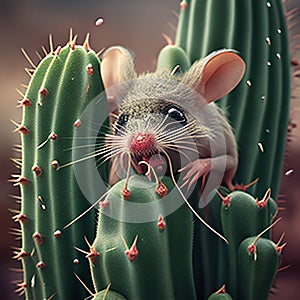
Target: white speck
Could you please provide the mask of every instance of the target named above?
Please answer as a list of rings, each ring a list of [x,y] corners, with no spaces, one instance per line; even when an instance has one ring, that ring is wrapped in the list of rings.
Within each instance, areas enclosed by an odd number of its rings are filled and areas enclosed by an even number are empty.
[[[270,131],[269,129],[265,129],[266,133],[268,133],[269,135]]]
[[[264,148],[262,143],[259,142],[257,145],[258,145],[259,150],[263,153],[264,152]]]
[[[285,174],[286,176],[293,175],[291,174],[295,171],[292,169],[290,169],[286,171]]]
[[[282,30],[280,28],[276,31],[280,34],[282,33]]]
[[[79,264],[79,259],[75,258],[73,261],[74,264]]]
[[[271,41],[270,37],[266,37],[266,39],[265,39],[269,47],[271,45]]]
[[[269,9],[271,7],[271,3],[269,2],[266,3],[266,4]]]
[[[249,80],[247,80],[246,83],[250,88],[252,85],[251,81]]]
[[[261,97],[262,102],[264,102],[266,99],[266,97],[264,96]]]
[[[271,66],[271,62],[269,60],[267,63],[267,66]]]
[[[104,22],[104,19],[103,18],[99,18],[95,21],[95,25],[97,26],[101,26]]]
[[[278,53],[277,52],[276,57],[279,59],[281,59],[281,55]]]
[[[34,274],[31,279],[30,284],[33,289],[35,286],[35,274]]]

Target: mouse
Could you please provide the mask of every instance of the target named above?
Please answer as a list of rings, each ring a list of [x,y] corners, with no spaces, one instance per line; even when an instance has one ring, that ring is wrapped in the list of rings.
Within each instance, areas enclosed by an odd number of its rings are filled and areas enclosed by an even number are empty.
[[[193,63],[187,71],[181,73],[179,65],[173,70],[164,69],[158,72],[137,74],[135,70],[134,57],[130,51],[120,46],[116,46],[107,49],[102,55],[101,68],[102,79],[111,113],[111,124],[112,132],[107,139],[107,149],[111,150],[113,161],[112,166],[116,168],[121,164],[126,171],[127,166],[134,166],[138,173],[143,174],[167,172],[174,174],[183,174],[181,187],[192,188],[198,180],[202,179],[202,191],[209,175],[213,172],[221,174],[221,183],[230,190],[234,190],[233,180],[238,166],[238,152],[233,130],[226,117],[225,113],[214,103],[228,94],[240,83],[245,71],[245,62],[235,50],[223,49],[211,53],[205,57]],[[119,180],[115,172],[111,172],[110,181],[112,185]]]

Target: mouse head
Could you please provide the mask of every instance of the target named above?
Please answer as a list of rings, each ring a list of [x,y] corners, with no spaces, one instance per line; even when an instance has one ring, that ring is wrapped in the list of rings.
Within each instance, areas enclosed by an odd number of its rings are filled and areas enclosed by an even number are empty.
[[[104,52],[101,65],[101,73],[104,86],[107,94],[111,112],[114,112],[117,117],[113,126],[115,133],[120,135],[124,140],[118,139],[120,148],[122,148],[124,153],[130,153],[134,158],[134,162],[148,161],[151,156],[165,151],[165,144],[170,148],[170,144],[174,142],[175,137],[181,138],[194,131],[196,125],[197,127],[196,135],[206,135],[206,127],[195,119],[199,119],[199,114],[193,114],[196,110],[201,111],[206,105],[220,99],[234,89],[244,75],[245,63],[234,50],[222,50],[212,53],[201,60],[194,63],[186,73],[166,71],[138,76],[135,71],[133,58],[129,51],[121,47],[113,47]],[[125,82],[125,93],[117,88]],[[178,130],[176,136],[169,133],[174,129]]]

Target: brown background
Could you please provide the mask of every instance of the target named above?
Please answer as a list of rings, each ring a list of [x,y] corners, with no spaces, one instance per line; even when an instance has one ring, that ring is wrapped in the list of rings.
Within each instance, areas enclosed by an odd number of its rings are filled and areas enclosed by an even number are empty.
[[[17,193],[17,189],[13,189],[6,181],[15,170],[8,159],[13,156],[12,145],[19,142],[18,135],[12,133],[14,126],[8,122],[10,118],[19,121],[21,117],[21,111],[15,108],[16,102],[20,98],[15,89],[21,83],[28,83],[28,77],[23,70],[28,65],[20,51],[21,47],[25,48],[36,63],[35,49],[40,51],[42,43],[48,48],[47,35],[53,33],[55,45],[64,45],[68,38],[69,27],[72,27],[82,43],[87,32],[92,32],[91,45],[96,50],[116,44],[123,45],[132,50],[136,55],[136,63],[138,71],[152,70],[155,64],[155,58],[160,49],[165,43],[161,36],[162,32],[174,37],[174,31],[168,23],[176,25],[177,20],[172,11],[178,9],[178,0],[151,1],[123,0],[98,1],[88,0],[83,1],[73,0],[42,0],[22,1],[8,1],[0,0],[0,81],[1,91],[0,128],[0,185],[0,194],[0,299],[18,299],[13,293],[13,286],[9,283],[18,276],[7,269],[15,265],[11,260],[11,251],[10,246],[14,243],[12,237],[8,235],[8,228],[15,226],[11,220],[8,208],[14,206],[13,201],[7,195]],[[288,270],[280,272],[276,281],[276,295],[271,296],[271,299],[300,299],[300,292],[298,286],[300,282],[300,188],[300,133],[297,127],[293,132],[293,138],[288,147],[288,155],[284,170],[295,169],[291,176],[283,176],[281,194],[286,194],[287,202],[284,206],[285,210],[280,213],[285,219],[274,229],[274,238],[277,239],[281,232],[286,232],[286,240],[289,244],[284,253],[282,265],[292,264]],[[300,106],[298,101],[293,101],[292,119],[299,123],[300,117]],[[102,27],[97,27],[93,24],[98,17],[103,17],[105,21]],[[300,1],[289,1],[289,7],[300,6]]]

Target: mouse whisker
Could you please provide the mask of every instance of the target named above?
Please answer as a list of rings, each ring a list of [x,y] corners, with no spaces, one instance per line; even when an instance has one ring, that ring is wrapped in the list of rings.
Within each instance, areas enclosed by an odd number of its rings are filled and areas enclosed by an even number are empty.
[[[56,169],[57,171],[63,168],[65,168],[73,165],[86,160],[99,156],[103,154],[100,150],[104,150],[102,149],[99,150],[94,152],[83,157],[60,166]],[[112,149],[110,153],[108,150],[109,149],[106,149],[107,153],[103,156],[101,157],[104,158],[110,155],[116,155],[123,152],[122,151],[122,150],[117,149],[113,150]]]
[[[190,162],[192,161],[191,159],[186,153],[175,147],[174,148],[171,146],[165,146],[167,147],[163,147],[168,150],[172,150],[177,152],[182,155]]]
[[[170,157],[166,151],[163,151],[167,159],[170,166],[170,172],[171,178],[175,186],[180,194],[184,200],[188,207],[191,211],[199,220],[201,222],[209,229],[224,241],[228,244],[229,244],[226,238],[223,236],[208,224],[194,209],[188,201],[182,191],[179,186],[178,186],[173,173],[172,162]]]
[[[91,147],[102,146],[103,148],[104,144],[103,142],[99,143],[87,144],[85,145],[75,146],[68,148],[63,149],[63,151],[71,151],[73,150],[87,148]]]

